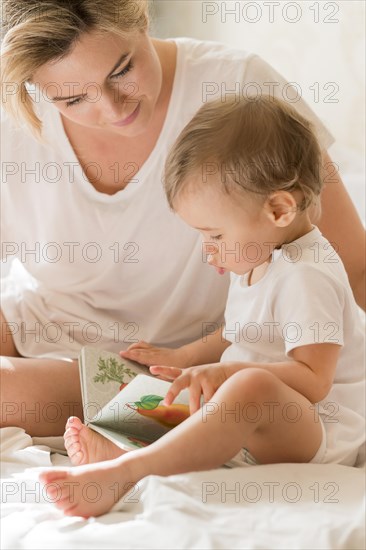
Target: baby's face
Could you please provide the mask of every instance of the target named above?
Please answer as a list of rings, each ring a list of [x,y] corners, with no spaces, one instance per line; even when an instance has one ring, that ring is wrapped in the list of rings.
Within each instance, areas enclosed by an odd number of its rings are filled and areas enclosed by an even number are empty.
[[[182,193],[175,206],[176,212],[182,220],[192,227],[200,231],[203,237],[203,261],[207,262],[216,268],[218,272],[222,274],[226,271],[230,271],[240,275],[244,274],[267,261],[278,242],[278,230],[266,214],[261,201],[256,197],[250,195],[247,199],[243,196],[225,194],[214,176],[210,176],[206,184],[191,181],[190,189]]]

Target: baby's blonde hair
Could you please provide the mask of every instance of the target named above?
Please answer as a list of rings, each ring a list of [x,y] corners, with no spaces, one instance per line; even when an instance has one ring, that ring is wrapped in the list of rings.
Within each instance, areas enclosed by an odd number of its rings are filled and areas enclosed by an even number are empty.
[[[165,168],[164,185],[169,205],[173,209],[181,193],[194,185],[207,185],[209,173],[219,175],[220,186],[225,193],[231,193],[236,191],[255,193],[265,199],[272,193],[279,190],[291,191],[300,190],[303,196],[299,209],[304,210],[312,204],[316,205],[322,188],[321,151],[311,123],[285,102],[269,96],[253,98],[232,97],[224,101],[218,100],[204,104],[180,134],[168,156]]]
[[[112,33],[126,37],[127,33],[148,29],[148,0],[3,0],[2,12],[4,20],[2,30],[3,36],[1,58],[1,78],[2,104],[5,110],[19,123],[25,122],[36,137],[41,138],[42,123],[36,115],[32,99],[27,91],[26,83],[30,81],[35,71],[48,62],[62,58],[67,55],[83,33],[96,30],[102,33]]]

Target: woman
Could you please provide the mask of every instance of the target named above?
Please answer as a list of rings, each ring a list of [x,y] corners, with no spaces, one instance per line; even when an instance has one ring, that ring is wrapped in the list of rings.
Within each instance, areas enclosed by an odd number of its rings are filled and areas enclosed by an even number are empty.
[[[294,95],[284,79],[257,56],[215,44],[183,39],[164,41],[149,38],[147,2],[127,0],[80,0],[76,2],[6,0],[3,5],[5,24],[2,58],[3,106],[8,113],[3,122],[3,152],[4,171],[2,227],[3,256],[14,260],[10,275],[2,282],[2,426],[13,425],[24,427],[31,435],[61,435],[67,418],[73,414],[81,416],[80,391],[76,358],[82,345],[92,345],[116,351],[132,345],[143,348],[138,359],[147,362],[150,355],[180,367],[195,364],[186,343],[220,329],[229,280],[210,270],[204,258],[199,259],[200,238],[169,211],[160,182],[167,153],[180,131],[204,102],[235,93],[251,95],[269,92],[268,82],[275,95],[285,96],[315,124],[323,153],[326,187],[322,197],[323,213],[318,224],[326,237],[337,245],[357,300],[361,304],[363,268],[357,251],[364,239],[363,227],[326,151],[333,140],[330,134],[302,100]],[[175,354],[160,347],[187,349],[184,364],[174,362]],[[15,130],[12,121],[14,117],[33,130],[34,138],[23,129]],[[155,348],[140,343],[143,339],[155,343]]]

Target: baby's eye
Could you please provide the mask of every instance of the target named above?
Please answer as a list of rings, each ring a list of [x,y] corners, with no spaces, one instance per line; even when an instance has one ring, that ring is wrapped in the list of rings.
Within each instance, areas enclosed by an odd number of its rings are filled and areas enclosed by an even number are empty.
[[[220,240],[222,238],[222,234],[218,235],[209,237],[213,240]]]

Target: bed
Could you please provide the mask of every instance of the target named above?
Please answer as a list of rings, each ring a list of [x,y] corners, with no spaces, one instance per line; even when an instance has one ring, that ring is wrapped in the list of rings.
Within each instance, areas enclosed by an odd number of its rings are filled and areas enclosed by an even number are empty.
[[[354,468],[336,465],[298,464],[282,464],[258,466],[245,466],[232,469],[223,468],[168,477],[150,476],[142,480],[136,489],[126,495],[109,514],[98,518],[84,519],[66,517],[51,504],[38,481],[38,473],[41,469],[68,464],[68,458],[57,452],[51,454],[50,450],[60,443],[59,437],[46,441],[33,440],[19,428],[3,428],[1,432],[2,442],[2,522],[1,547],[5,549],[22,548],[33,549],[112,549],[116,548],[137,549],[286,549],[335,549],[360,550],[365,548],[365,496],[365,474],[364,457],[360,456],[358,467]]]
[[[166,477],[150,476],[142,480],[136,489],[129,493],[105,516],[88,519],[66,517],[51,504],[38,481],[39,470],[70,464],[64,453],[61,438],[32,438],[21,429],[9,427],[1,429],[1,476],[2,482],[1,505],[2,524],[1,535],[1,549],[112,549],[116,548],[141,549],[305,549],[360,550],[365,548],[365,448],[361,449],[356,467],[309,464],[283,464],[226,468]],[[349,156],[343,170],[344,180],[364,222],[365,220],[363,167]]]

